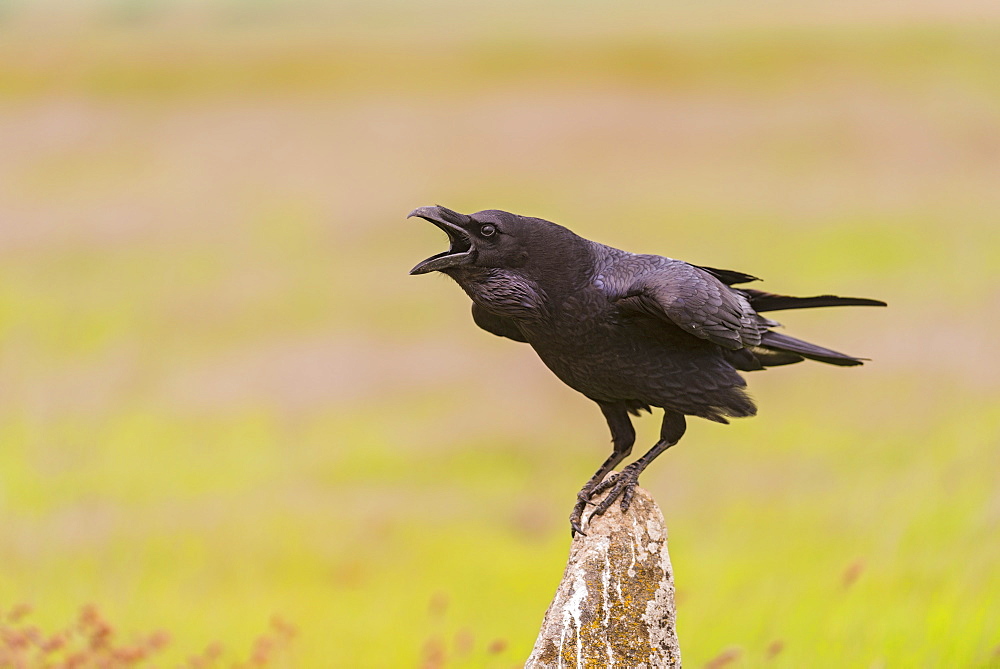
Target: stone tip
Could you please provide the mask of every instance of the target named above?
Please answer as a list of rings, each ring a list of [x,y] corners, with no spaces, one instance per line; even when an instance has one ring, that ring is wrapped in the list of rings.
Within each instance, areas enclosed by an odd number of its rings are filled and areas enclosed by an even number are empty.
[[[533,650],[525,667],[583,666],[680,667],[680,652],[676,632],[673,574],[667,548],[667,530],[662,514],[652,497],[643,488],[636,488],[629,511],[623,514],[617,502],[602,516],[585,518],[586,536],[578,535],[571,544],[569,559],[561,582],[547,612]]]

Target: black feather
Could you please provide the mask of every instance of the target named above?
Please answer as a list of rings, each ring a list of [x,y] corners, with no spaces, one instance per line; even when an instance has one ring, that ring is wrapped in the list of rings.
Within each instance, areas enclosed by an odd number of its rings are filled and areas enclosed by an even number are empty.
[[[764,348],[784,353],[792,353],[813,360],[841,366],[854,366],[863,364],[864,359],[851,356],[815,345],[777,332],[768,331],[763,334],[761,344]]]
[[[824,295],[809,297],[795,297],[777,294],[751,289],[742,289],[743,293],[747,295],[754,310],[758,312],[820,307],[845,306],[888,306],[885,302],[873,299]]]
[[[527,340],[513,319],[494,314],[486,310],[477,304],[472,304],[472,313],[474,321],[479,327],[495,335],[508,338],[526,344]]]
[[[744,273],[736,271],[714,268],[703,266],[695,266],[713,275],[723,283],[727,285],[731,285],[742,284],[762,280],[757,277]]]

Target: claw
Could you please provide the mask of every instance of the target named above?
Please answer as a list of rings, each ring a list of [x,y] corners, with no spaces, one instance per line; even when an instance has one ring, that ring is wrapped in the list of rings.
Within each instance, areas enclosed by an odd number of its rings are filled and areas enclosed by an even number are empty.
[[[569,518],[571,526],[571,538],[574,538],[578,534],[586,537],[586,533],[582,529],[582,514],[587,502],[583,500],[579,500],[575,506]]]
[[[605,497],[593,512],[591,516],[595,516],[603,515],[611,506],[620,493],[616,490]]]
[[[593,489],[593,495],[597,495],[605,491],[610,490],[606,497],[600,502],[592,513],[590,517],[602,515],[620,498],[622,511],[627,512],[634,494],[634,489],[638,483],[638,475],[630,465],[619,474],[612,478],[607,479]]]
[[[600,483],[591,490],[590,495],[591,498],[611,488],[620,477],[620,474],[613,472]]]
[[[620,497],[622,511],[627,512],[633,499],[634,489],[638,483],[638,474],[633,466],[629,465],[623,469],[621,473],[612,472],[602,481],[588,491],[586,487],[577,494],[577,502],[570,516],[571,538],[577,535],[588,536],[582,530],[582,515],[587,506],[595,506],[590,517],[603,515]],[[609,494],[599,502],[593,501],[595,497],[610,490]]]
[[[630,506],[634,493],[634,489],[637,481],[631,485],[627,485],[621,496],[621,509],[623,513],[627,512]]]

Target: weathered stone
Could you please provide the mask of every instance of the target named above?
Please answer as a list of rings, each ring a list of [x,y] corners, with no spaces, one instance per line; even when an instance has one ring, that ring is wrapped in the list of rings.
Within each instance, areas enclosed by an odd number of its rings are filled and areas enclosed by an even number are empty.
[[[680,668],[681,662],[675,624],[676,618],[672,569],[667,549],[667,530],[660,509],[645,490],[637,487],[629,511],[623,515],[617,502],[603,515],[589,520],[584,529],[588,536],[577,536],[573,541],[565,573],[555,596],[547,611],[538,638],[525,667],[563,667]]]

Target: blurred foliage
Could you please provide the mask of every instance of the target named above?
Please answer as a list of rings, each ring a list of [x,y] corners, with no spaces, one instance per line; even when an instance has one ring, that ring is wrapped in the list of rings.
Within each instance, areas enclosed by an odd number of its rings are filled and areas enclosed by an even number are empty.
[[[53,632],[45,632],[30,622],[31,607],[22,604],[0,613],[0,666],[21,669],[40,667],[60,669],[125,669],[129,667],[150,666],[148,661],[156,659],[170,643],[170,636],[162,631],[146,634],[129,633],[129,641],[122,641],[119,633],[94,605],[85,605],[72,623]],[[268,632],[258,637],[248,659],[228,662],[224,659],[225,649],[220,643],[212,643],[200,654],[189,654],[182,666],[186,669],[213,669],[224,666],[240,669],[260,669],[289,666],[292,661],[290,647],[296,633],[295,628],[279,618],[273,617]]]
[[[884,298],[891,308],[786,314],[790,332],[874,361],[853,371],[803,365],[750,376],[762,415],[727,427],[700,423],[644,477],[671,526],[682,647],[689,666],[988,666],[1000,649],[1000,375],[997,217],[1000,206],[1000,12],[979,4],[796,4],[671,7],[521,2],[502,8],[459,3],[13,2],[0,15],[0,609],[30,601],[38,626],[55,630],[91,601],[127,632],[167,628],[175,642],[160,652],[171,663],[213,643],[249,649],[275,614],[300,630],[290,651],[293,666],[512,667],[524,661],[565,562],[572,495],[606,454],[606,427],[593,405],[555,381],[527,349],[476,330],[461,292],[446,280],[406,276],[407,269],[442,245],[441,232],[403,217],[415,207],[436,202],[464,211],[498,207],[553,219],[602,242],[762,275],[764,288],[801,294],[832,292]],[[639,420],[640,447],[655,440],[657,419]]]

